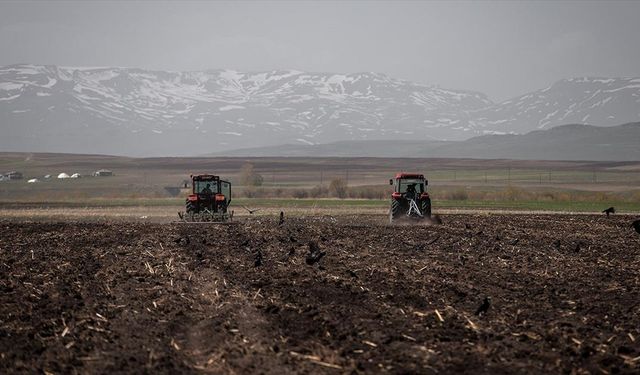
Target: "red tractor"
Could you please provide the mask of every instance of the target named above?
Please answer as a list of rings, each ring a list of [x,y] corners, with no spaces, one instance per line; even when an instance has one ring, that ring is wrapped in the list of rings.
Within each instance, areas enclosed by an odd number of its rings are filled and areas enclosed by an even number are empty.
[[[390,223],[403,218],[411,218],[416,219],[431,218],[431,200],[429,195],[426,190],[428,183],[423,174],[407,173],[397,173],[394,179],[389,179],[390,185],[394,185],[394,190],[391,196],[390,219]]]
[[[200,175],[191,175],[192,189],[185,202],[185,213],[179,213],[179,217],[185,221],[226,221],[232,218],[227,212],[228,207],[231,201],[231,183],[227,181],[221,180],[219,176],[205,174]]]

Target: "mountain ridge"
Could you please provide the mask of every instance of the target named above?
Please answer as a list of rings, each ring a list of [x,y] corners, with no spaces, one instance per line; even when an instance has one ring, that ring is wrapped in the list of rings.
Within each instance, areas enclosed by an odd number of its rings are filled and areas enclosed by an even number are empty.
[[[640,161],[640,121],[606,128],[580,124],[572,124],[555,127],[547,130],[536,130],[526,134],[487,135],[476,137],[463,141],[417,141],[413,140],[385,141],[344,141],[319,145],[294,145],[286,144],[274,147],[253,148],[227,151],[223,154],[211,154],[211,156],[250,157],[298,157],[312,155],[320,157],[376,157],[457,158],[490,159],[594,161]]]
[[[320,144],[346,140],[397,140],[409,138],[420,140],[463,140],[486,134],[524,134],[536,129],[546,129],[568,123],[592,123],[605,126],[640,120],[640,78],[575,78],[558,81],[547,88],[531,92],[500,103],[493,103],[484,93],[468,90],[454,90],[393,78],[381,73],[309,73],[291,70],[277,70],[266,72],[245,72],[217,69],[203,71],[177,72],[120,67],[69,67],[17,64],[0,67],[0,121],[3,125],[0,150],[8,151],[94,152],[135,156],[164,155],[192,155],[257,146],[275,146],[285,143]]]

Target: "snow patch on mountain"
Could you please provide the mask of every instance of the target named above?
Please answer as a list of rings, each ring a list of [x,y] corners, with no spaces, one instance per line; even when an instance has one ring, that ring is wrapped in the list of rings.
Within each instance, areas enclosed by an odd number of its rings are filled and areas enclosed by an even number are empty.
[[[640,78],[594,78],[584,77],[559,81],[548,87],[499,103],[494,103],[484,94],[471,91],[446,89],[393,78],[377,73],[310,73],[291,70],[260,72],[242,72],[231,70],[215,70],[196,72],[171,72],[115,67],[67,67],[24,65],[0,66],[0,119],[4,127],[0,145],[3,149],[32,148],[39,144],[37,135],[47,134],[47,150],[74,149],[80,145],[105,144],[105,151],[136,155],[161,154],[167,151],[191,154],[193,148],[231,148],[289,143],[311,142],[315,144],[346,140],[373,139],[439,139],[460,140],[483,134],[522,133],[537,129],[545,129],[568,123],[589,123],[607,126],[635,120],[640,116]],[[145,134],[155,134],[152,139],[145,138]]]

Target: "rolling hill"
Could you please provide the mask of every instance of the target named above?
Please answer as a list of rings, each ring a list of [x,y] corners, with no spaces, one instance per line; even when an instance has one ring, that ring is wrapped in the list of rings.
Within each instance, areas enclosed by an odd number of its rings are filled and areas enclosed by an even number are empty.
[[[311,155],[324,157],[335,156],[352,157],[356,156],[369,157],[473,158],[486,159],[555,160],[631,161],[640,161],[640,122],[604,128],[580,124],[559,126],[548,130],[536,130],[523,135],[488,135],[476,137],[463,141],[347,141],[318,145],[283,145],[276,147],[253,148],[228,151],[219,155],[238,156],[283,156],[298,157]]]

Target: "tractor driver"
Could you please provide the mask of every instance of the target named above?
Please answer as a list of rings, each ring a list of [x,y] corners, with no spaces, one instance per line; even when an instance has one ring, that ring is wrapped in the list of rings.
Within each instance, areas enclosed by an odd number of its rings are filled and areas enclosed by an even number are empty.
[[[205,186],[206,187],[202,189],[201,194],[206,195],[212,195],[213,193],[211,189],[210,188],[210,184],[208,184]]]
[[[407,185],[406,196],[408,199],[415,200],[416,196],[416,188],[415,190],[416,184],[414,183],[412,184]]]

